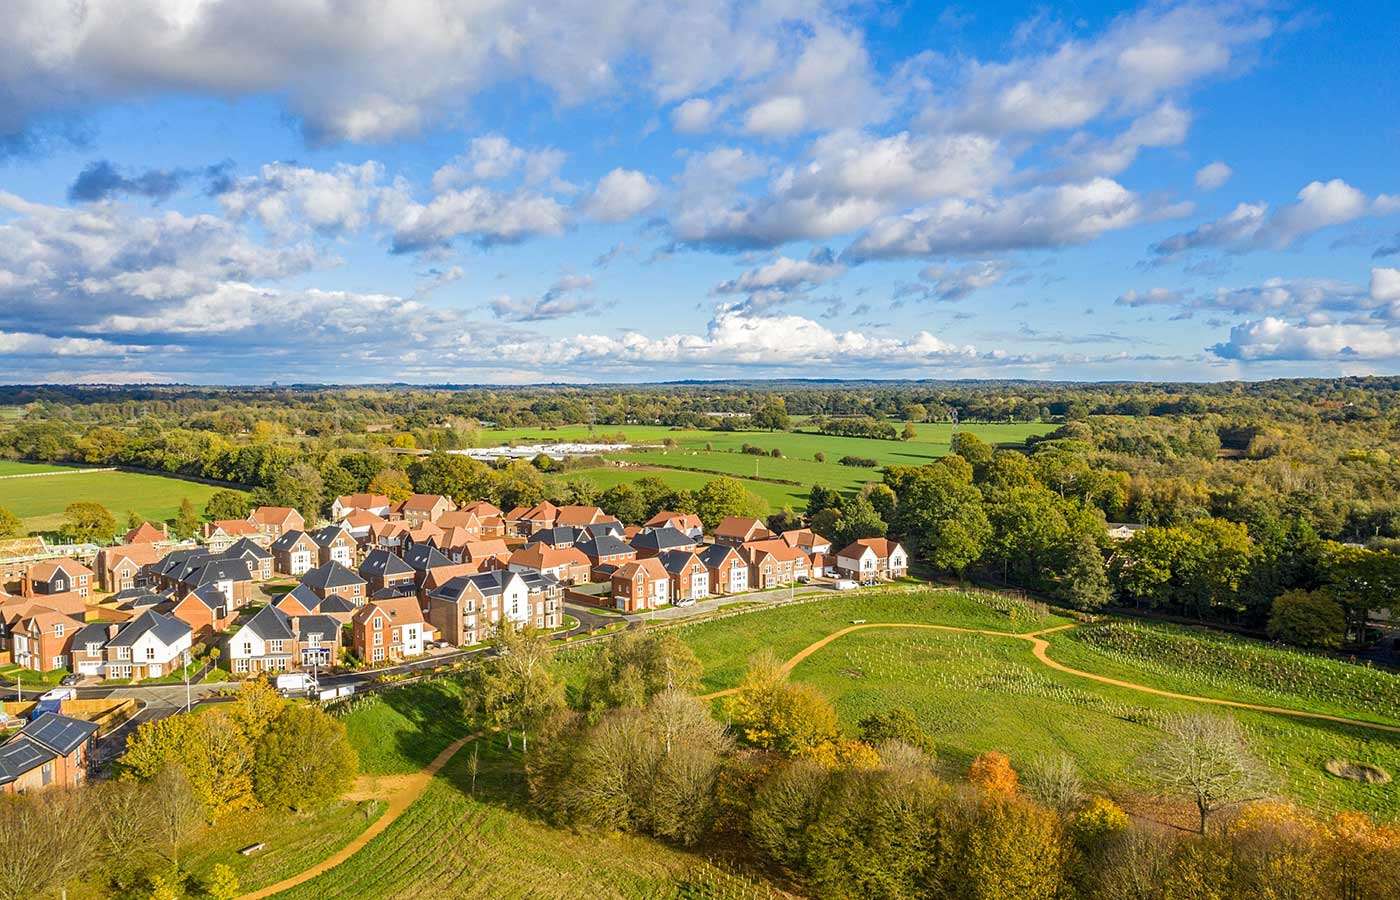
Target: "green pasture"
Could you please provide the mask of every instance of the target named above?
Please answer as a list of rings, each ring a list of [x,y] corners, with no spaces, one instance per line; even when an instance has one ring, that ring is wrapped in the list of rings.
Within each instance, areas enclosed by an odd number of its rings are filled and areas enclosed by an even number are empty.
[[[56,530],[61,523],[63,510],[74,501],[91,501],[100,503],[114,515],[120,528],[124,527],[126,511],[133,510],[142,518],[159,522],[173,519],[178,512],[182,499],[187,497],[201,510],[211,495],[221,488],[174,478],[139,473],[60,468],[57,472],[40,477],[24,478],[0,478],[0,506],[8,509],[22,519],[27,530],[38,532]],[[27,472],[29,464],[3,463],[6,467],[25,466]],[[1,470],[0,474],[15,474]]]

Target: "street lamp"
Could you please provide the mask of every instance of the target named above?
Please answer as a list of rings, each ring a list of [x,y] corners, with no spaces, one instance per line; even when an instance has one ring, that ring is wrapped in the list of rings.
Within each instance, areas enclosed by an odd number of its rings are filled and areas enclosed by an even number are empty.
[[[188,669],[190,664],[190,650],[186,649],[183,653],[184,670],[183,671],[186,690],[186,713],[190,712],[192,708],[191,695]]]

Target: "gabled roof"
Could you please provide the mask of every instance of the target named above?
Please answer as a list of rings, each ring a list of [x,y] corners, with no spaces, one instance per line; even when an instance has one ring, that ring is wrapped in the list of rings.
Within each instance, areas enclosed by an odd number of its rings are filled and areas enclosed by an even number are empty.
[[[97,732],[99,727],[96,723],[77,719],[56,713],[46,713],[32,720],[20,733],[63,755],[67,755],[84,743]]]
[[[71,558],[62,557],[35,564],[29,568],[28,574],[32,581],[46,582],[50,581],[61,571],[70,578],[75,578],[82,575],[93,576],[92,570]]]
[[[229,536],[243,535],[241,536],[255,535],[260,533],[256,525],[249,520],[235,519],[233,520],[216,520],[203,526],[202,531],[207,536],[211,536],[216,531],[222,531]]]
[[[285,612],[284,606],[289,606],[293,603],[300,604],[298,605],[309,612],[317,610],[323,603],[322,598],[308,586],[303,583],[297,585],[290,591],[277,598],[273,605]]]
[[[502,554],[509,554],[509,550],[504,540],[500,538],[467,543],[461,547],[464,556],[471,561],[476,561]]]
[[[135,618],[120,626],[118,633],[108,642],[108,646],[120,647],[125,646],[133,646],[141,637],[150,634],[167,647],[191,633],[191,627],[181,620],[166,616],[152,610],[147,610]]]
[[[450,498],[441,495],[419,494],[413,494],[402,502],[400,506],[404,511],[411,510],[428,512],[439,505],[444,503],[449,508],[456,508]]]
[[[511,511],[510,517],[526,520],[547,520],[552,521],[558,518],[559,508],[551,502],[546,500],[522,511],[518,508]]]
[[[356,611],[352,618],[354,622],[362,624],[369,622],[377,614],[383,614],[390,625],[421,624],[425,622],[420,608],[416,600],[408,598],[371,601]]]
[[[695,552],[688,550],[674,550],[665,552],[656,557],[668,573],[679,574],[683,572],[699,559]]]
[[[221,555],[228,559],[241,559],[266,560],[272,558],[272,553],[267,549],[259,545],[248,538],[244,537],[239,539],[227,548]]]
[[[662,552],[668,550],[694,547],[697,543],[695,538],[674,528],[668,527],[662,527],[641,533],[632,539],[631,545],[638,550],[653,550],[657,552]]]
[[[766,535],[771,534],[760,519],[746,517],[730,516],[724,518],[714,532],[716,537],[747,539],[757,531],[763,531]]]
[[[466,590],[473,588],[485,598],[502,594],[515,578],[524,582],[527,590],[532,593],[558,586],[559,580],[551,575],[531,572],[525,573],[511,572],[503,569],[473,574],[455,576],[429,596],[456,601]]]
[[[248,561],[242,558],[226,558],[222,556],[212,556],[204,559],[197,565],[193,566],[179,579],[182,584],[196,585],[226,581],[252,581],[252,576]]]
[[[181,599],[181,603],[188,599],[192,599],[201,604],[211,611],[214,611],[221,607],[228,608],[228,597],[213,584],[203,584],[187,594]]]
[[[110,622],[94,622],[83,627],[75,634],[72,645],[75,652],[89,643],[97,643],[104,646],[112,636],[112,632],[115,624]]]
[[[780,535],[780,539],[789,546],[796,547],[807,550],[819,545],[830,545],[830,540],[814,532],[810,529],[803,528],[786,531]]]
[[[57,758],[59,754],[28,735],[22,732],[0,746],[0,785],[7,784],[15,781],[23,775],[45,763]],[[43,717],[57,714],[49,713]]]
[[[550,546],[571,545],[582,537],[582,530],[573,526],[563,525],[555,525],[555,526],[534,531],[527,539],[527,544],[543,543]]]
[[[105,601],[116,604],[118,608],[127,609],[143,608],[156,605],[172,598],[167,594],[158,592],[148,587],[134,587],[123,590],[112,595]]]
[[[464,510],[449,510],[442,513],[437,519],[435,524],[444,529],[458,528],[479,529],[481,523],[478,515],[472,512]]]
[[[575,547],[591,559],[595,560],[611,556],[632,554],[636,552],[634,548],[619,538],[608,534],[579,543]]]
[[[271,546],[274,551],[289,552],[298,544],[304,541],[310,543],[314,546],[314,541],[303,531],[294,529],[285,532],[274,541]]]
[[[335,524],[326,526],[310,534],[311,538],[318,546],[329,547],[338,539],[342,537],[346,540],[353,542],[353,537],[343,525]]]
[[[328,615],[305,615],[297,618],[296,624],[298,641],[307,642],[313,634],[319,635],[319,640],[340,642],[342,626],[340,622]]]
[[[557,524],[580,526],[589,525],[609,517],[599,507],[579,505],[558,506],[555,518]]]
[[[167,540],[168,536],[165,531],[150,522],[146,521],[128,531],[123,538],[122,544],[134,544],[143,543],[147,544]]]
[[[716,569],[725,564],[730,557],[738,557],[742,562],[742,559],[735,548],[725,545],[707,545],[699,551],[698,555],[707,568]]]
[[[330,561],[307,572],[301,578],[301,584],[314,589],[319,588],[323,590],[342,587],[364,586],[367,581],[337,561]]]
[[[576,547],[558,548],[541,543],[529,545],[514,552],[509,559],[510,565],[518,565],[538,570],[550,569],[566,565],[588,565],[589,558]]]
[[[245,628],[263,640],[292,640],[293,636],[290,625],[290,616],[270,604],[262,608],[237,630]]]
[[[855,541],[839,552],[838,557],[855,558],[860,557],[866,548],[873,551],[878,558],[884,559],[889,557],[895,548],[903,549],[897,542],[883,537],[879,538],[864,538]]]
[[[392,502],[384,495],[368,493],[357,493],[337,497],[335,501],[343,508],[350,508],[360,510],[366,510],[378,508],[388,508]]]
[[[414,574],[415,570],[395,554],[383,549],[376,549],[369,552],[358,568],[358,573],[362,578],[383,577]]]
[[[582,528],[583,534],[589,537],[599,537],[605,535],[620,537],[625,533],[625,528],[618,518],[607,517]]]
[[[386,522],[384,518],[367,510],[357,509],[351,512],[342,519],[342,523],[353,530],[362,528],[369,529]]]
[[[809,562],[808,555],[799,548],[790,546],[781,540],[776,538],[759,541],[754,541],[746,543],[743,548],[751,563],[756,562],[766,554],[781,562]]]
[[[331,595],[314,608],[316,613],[321,615],[346,614],[352,613],[357,608],[354,603],[338,595]]]
[[[653,528],[669,526],[682,530],[686,530],[704,528],[698,515],[691,513],[682,513],[663,510],[644,523],[642,527]]]
[[[652,579],[659,579],[668,578],[668,572],[658,557],[629,561],[618,568],[614,576],[634,581],[639,573],[644,573]]]
[[[481,517],[500,517],[504,515],[501,509],[485,500],[476,500],[461,506],[461,511],[473,513]]]
[[[403,560],[416,572],[422,572],[438,566],[452,565],[451,561],[434,546],[427,543],[415,543],[403,553]]]
[[[255,508],[250,514],[247,520],[256,524],[271,525],[284,525],[291,517],[301,518],[295,509],[288,507],[263,506]]]

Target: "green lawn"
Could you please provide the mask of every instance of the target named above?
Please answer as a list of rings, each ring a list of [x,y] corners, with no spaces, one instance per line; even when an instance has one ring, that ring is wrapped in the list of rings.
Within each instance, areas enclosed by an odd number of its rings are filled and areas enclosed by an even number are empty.
[[[621,483],[631,483],[643,477],[656,477],[675,490],[698,490],[708,482],[719,476],[697,472],[647,467],[624,468],[603,467],[577,470],[563,474],[549,476],[550,481],[559,482],[579,476],[593,483],[603,490]],[[747,488],[767,500],[771,508],[775,511],[789,505],[797,509],[805,507],[810,488],[760,482],[744,479]]]
[[[1168,716],[1186,713],[1234,715],[1245,729],[1255,754],[1268,763],[1276,790],[1322,812],[1358,808],[1390,820],[1400,814],[1400,797],[1388,786],[1358,784],[1328,776],[1322,768],[1333,757],[1369,763],[1400,775],[1400,736],[1351,726],[1210,707],[1097,683],[1039,665],[1026,641],[991,636],[889,629],[856,632],[839,639],[797,665],[792,677],[816,686],[832,699],[845,726],[854,731],[861,717],[899,704],[911,707],[938,742],[940,760],[952,776],[962,770],[976,753],[999,748],[1022,768],[1041,752],[1073,755],[1089,779],[1116,795],[1152,791],[1141,761],[1161,737],[1159,724]],[[1053,625],[1053,617],[1032,627],[953,594],[899,594],[826,600],[680,628],[680,632],[705,663],[707,689],[735,686],[751,653],[767,646],[783,658],[855,619],[888,622],[926,622],[1018,631]],[[1339,687],[1330,693],[1321,678],[1293,692],[1277,683],[1262,687],[1270,675],[1324,662],[1283,650],[1257,647],[1258,683],[1251,685],[1242,675],[1226,684],[1187,662],[1211,650],[1173,648],[1169,655],[1136,663],[1126,654],[1096,653],[1072,631],[1051,635],[1051,657],[1084,670],[1203,696],[1220,696],[1241,688],[1242,698],[1294,709],[1336,711],[1368,719],[1388,719],[1368,706],[1364,694]],[[1400,695],[1400,677],[1384,675],[1390,699]],[[1345,664],[1327,662],[1328,672],[1345,682]]]
[[[882,478],[877,469],[843,466],[837,462],[843,456],[874,458],[881,465],[923,465],[948,453],[952,433],[950,424],[916,424],[917,436],[909,442],[832,436],[803,432],[733,432],[673,429],[661,426],[600,426],[591,430],[587,425],[562,426],[555,429],[525,428],[499,429],[482,432],[481,443],[585,441],[598,435],[622,433],[633,444],[658,444],[667,439],[677,442],[677,450],[633,449],[605,453],[605,457],[655,467],[650,470],[588,470],[577,473],[604,487],[652,474],[674,487],[694,489],[719,474],[740,477],[776,509],[789,505],[802,509],[811,485],[818,484],[850,491]],[[1055,427],[1047,423],[962,426],[992,444],[1020,447],[1029,436],[1047,433]],[[779,449],[783,457],[759,456],[739,452],[745,443],[768,450]],[[827,461],[818,464],[814,456],[824,452]],[[796,485],[772,483],[755,479],[771,479]]]
[[[414,772],[424,767],[446,746],[470,730],[464,715],[463,683],[460,679],[447,677],[378,692],[348,701],[348,711],[343,717],[351,742],[359,755],[361,772],[369,774],[398,774]]]
[[[107,508],[117,520],[119,529],[123,528],[127,510],[134,511],[143,518],[159,522],[173,519],[178,512],[181,501],[187,497],[201,510],[211,495],[221,488],[173,478],[131,472],[60,469],[77,474],[55,474],[45,477],[0,479],[0,505],[21,518],[29,531],[53,531],[61,524],[63,510],[69,503],[80,500],[98,502]],[[3,463],[8,466],[29,464]]]
[[[0,460],[0,476],[20,475],[67,471],[74,467],[68,467],[49,464],[33,463],[9,460]]]

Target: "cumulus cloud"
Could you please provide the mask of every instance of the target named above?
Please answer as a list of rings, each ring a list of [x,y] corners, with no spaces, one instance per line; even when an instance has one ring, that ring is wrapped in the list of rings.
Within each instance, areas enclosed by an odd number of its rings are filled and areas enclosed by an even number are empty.
[[[1251,361],[1278,360],[1298,361],[1307,360],[1365,360],[1394,359],[1400,356],[1400,333],[1366,324],[1297,324],[1269,315],[1261,320],[1245,322],[1231,329],[1228,341],[1212,346],[1211,351],[1224,358]]]
[[[1370,295],[1373,300],[1385,303],[1400,302],[1400,269],[1373,267],[1370,274]]]
[[[718,104],[703,98],[690,98],[677,106],[672,113],[672,125],[679,132],[691,134],[703,132],[710,127],[719,111]]]
[[[382,195],[383,166],[373,161],[357,165],[342,163],[327,171],[278,162],[262,166],[257,174],[233,179],[217,197],[227,216],[237,220],[251,218],[279,234],[293,233],[308,228],[322,232],[357,231],[370,222],[372,209]]]
[[[640,171],[616,168],[606,174],[599,182],[583,204],[584,213],[595,220],[611,223],[625,221],[653,206],[660,197],[660,186],[651,178]]]
[[[1154,6],[1117,18],[1103,33],[1089,39],[1065,41],[1043,51],[1029,53],[1005,63],[971,63],[956,102],[929,112],[929,118],[993,133],[1044,132],[1078,128],[1102,115],[1130,114],[1148,108],[1191,83],[1226,72],[1239,56],[1271,33],[1274,25],[1251,5],[1186,3],[1171,7]]]
[[[748,294],[745,306],[750,309],[758,309],[787,302],[843,275],[847,267],[835,261],[829,250],[820,249],[815,251],[806,259],[798,259],[782,256],[764,265],[745,271],[737,278],[725,281],[715,286],[712,293],[722,296]]]
[[[928,293],[934,299],[942,301],[955,301],[963,299],[975,291],[987,288],[1001,282],[1011,270],[1011,265],[1004,260],[980,260],[956,267],[938,264],[925,267],[919,274],[920,279],[927,284]]]
[[[460,0],[423,0],[404,4],[328,4],[314,0],[215,0],[194,4],[165,0],[137,0],[117,5],[21,0],[6,11],[8,26],[0,36],[0,133],[19,134],[36,114],[162,93],[206,92],[227,97],[266,95],[282,97],[314,141],[383,141],[459,113],[476,94],[499,83],[526,79],[545,88],[566,105],[629,90],[668,102],[726,85],[758,84],[799,64],[806,48],[838,25],[821,4],[795,10],[787,4],[683,0],[662,6],[637,0],[604,0],[583,4],[557,0],[522,5]]]
[[[552,148],[525,149],[518,146],[500,134],[490,134],[473,139],[465,152],[442,166],[434,173],[431,183],[434,190],[441,192],[465,186],[473,182],[505,179],[523,170],[525,184],[538,184],[555,178],[566,157],[562,151]]]
[[[1068,160],[1058,173],[1061,177],[1083,178],[1098,175],[1116,175],[1127,169],[1136,159],[1142,149],[1167,147],[1180,145],[1187,138],[1192,116],[1169,100],[1156,108],[1135,119],[1120,134],[1108,141],[1099,141],[1082,132],[1075,135],[1059,153]]]
[[[1222,218],[1201,225],[1190,231],[1172,235],[1153,245],[1152,250],[1158,257],[1169,257],[1198,249],[1220,249],[1236,253],[1262,249],[1284,249],[1325,228],[1350,222],[1366,216],[1384,216],[1400,211],[1400,197],[1382,194],[1371,199],[1363,192],[1340,179],[1325,182],[1313,181],[1300,190],[1294,202],[1271,213],[1268,203],[1241,203]]]
[[[892,110],[891,90],[880,87],[869,60],[862,35],[855,31],[826,25],[817,25],[793,62],[755,88],[758,98],[744,116],[743,128],[747,133],[767,137],[782,137],[814,128],[848,127],[884,120]]]
[[[950,199],[876,222],[854,241],[846,254],[854,261],[887,258],[968,255],[1007,250],[1060,247],[1087,242],[1108,231],[1125,228],[1142,220],[1147,212],[1139,197],[1111,179],[1099,178],[1081,183],[1038,187],[1006,197],[976,200]]]
[[[1208,191],[1220,188],[1233,176],[1233,169],[1222,161],[1215,161],[1204,166],[1195,173],[1194,181],[1197,188]]]

